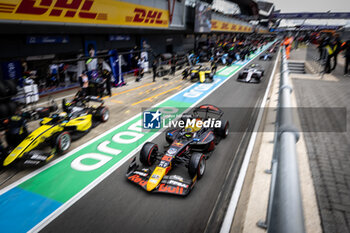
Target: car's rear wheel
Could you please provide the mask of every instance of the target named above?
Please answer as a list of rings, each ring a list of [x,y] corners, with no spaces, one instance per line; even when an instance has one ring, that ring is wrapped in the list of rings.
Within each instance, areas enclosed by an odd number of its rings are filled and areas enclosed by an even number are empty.
[[[197,178],[200,179],[203,175],[205,171],[206,165],[205,157],[204,154],[195,152],[196,153],[193,153],[190,159],[188,166],[188,171],[191,178],[194,178],[197,174]]]
[[[105,122],[108,121],[108,120],[110,116],[109,109],[107,107],[103,107],[99,109],[98,108],[98,112],[97,114],[98,118],[101,122]]]
[[[70,132],[65,131],[63,132],[58,134],[56,138],[56,144],[58,151],[58,152],[63,153],[67,151],[70,148],[71,144],[71,137],[69,133]]]
[[[151,166],[155,162],[157,154],[158,154],[158,146],[155,144],[151,142],[146,142],[143,146],[140,152],[140,161],[143,165],[147,166]]]
[[[225,120],[226,121],[221,121],[221,125],[220,128],[216,128],[215,131],[216,135],[217,135],[222,138],[226,138],[228,136],[229,132],[229,122]]]

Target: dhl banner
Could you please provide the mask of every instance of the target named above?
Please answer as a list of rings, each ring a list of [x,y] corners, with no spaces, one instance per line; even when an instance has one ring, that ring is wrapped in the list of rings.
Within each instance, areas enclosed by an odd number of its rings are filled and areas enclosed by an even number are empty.
[[[79,23],[88,24],[120,25],[123,26],[148,27],[168,28],[168,24],[169,14],[167,10],[159,9],[120,1],[108,0],[0,0],[0,20],[18,20],[48,22]]]
[[[247,33],[252,32],[252,27],[250,26],[241,25],[232,23],[222,22],[224,21],[214,20],[212,18],[211,22],[212,26],[211,27],[211,31],[231,32],[245,32]]]

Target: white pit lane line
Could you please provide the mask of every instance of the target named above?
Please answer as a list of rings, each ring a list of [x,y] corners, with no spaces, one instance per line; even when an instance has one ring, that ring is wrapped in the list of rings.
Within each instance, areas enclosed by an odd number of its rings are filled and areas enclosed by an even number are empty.
[[[140,145],[131,152],[121,160],[92,182],[83,189],[73,197],[60,206],[59,208],[44,219],[29,231],[27,232],[38,232],[41,230],[61,214],[67,209],[80,199],[87,193],[91,190],[107,177],[121,166],[131,158],[141,149],[142,145]],[[80,150],[92,143],[98,140],[111,132],[133,120],[141,115],[141,112],[130,119],[116,126],[97,137],[91,140],[76,148],[67,154],[61,157],[38,169],[1,190],[0,191],[0,196],[6,192],[22,183],[38,174],[50,167],[61,161]],[[220,87],[235,75],[241,70],[257,58],[262,52],[266,51],[268,47],[263,50],[259,52],[255,58],[249,61],[243,66],[240,68],[233,74],[217,86],[194,103],[187,109],[189,109],[196,105]],[[150,108],[157,106],[179,94],[178,92],[173,95],[158,103]],[[163,132],[157,132],[147,140],[151,141],[160,135]],[[184,92],[192,87],[195,83],[188,87],[180,91],[180,92]],[[223,67],[223,69],[227,67]]]
[[[268,85],[265,92],[260,108],[257,119],[254,126],[253,132],[250,139],[238,177],[231,198],[224,220],[221,227],[220,233],[229,233],[234,217],[237,206],[239,199],[243,186],[249,163],[254,147],[257,135],[258,130],[260,126],[264,111],[264,107],[266,104],[267,98],[272,82],[272,80],[275,74],[276,69],[280,54],[280,49],[276,58],[276,59],[269,81]]]

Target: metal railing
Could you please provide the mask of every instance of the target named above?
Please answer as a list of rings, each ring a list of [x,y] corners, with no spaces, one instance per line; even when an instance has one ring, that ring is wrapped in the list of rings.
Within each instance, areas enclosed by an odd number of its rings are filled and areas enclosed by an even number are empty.
[[[282,48],[281,71],[276,125],[275,128],[275,133],[273,157],[271,164],[271,169],[267,172],[272,174],[267,212],[265,221],[260,221],[256,224],[260,227],[267,229],[268,233],[305,233],[304,219],[300,186],[297,160],[296,143],[299,138],[299,133],[293,122],[293,117],[291,99],[292,88],[289,84],[289,76],[288,63],[286,58],[285,47]]]

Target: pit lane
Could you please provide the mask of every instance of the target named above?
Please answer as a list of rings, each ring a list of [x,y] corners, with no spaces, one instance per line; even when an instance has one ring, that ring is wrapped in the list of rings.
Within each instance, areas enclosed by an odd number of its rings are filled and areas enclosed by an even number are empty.
[[[188,196],[184,198],[167,195],[156,195],[145,191],[127,181],[125,175],[128,163],[124,164],[44,228],[42,232],[119,232],[204,232],[207,228],[207,224],[212,214],[219,195],[225,185],[225,177],[233,161],[241,161],[239,157],[244,154],[239,152],[244,142],[249,136],[248,130],[255,121],[255,112],[246,111],[239,115],[226,112],[224,118],[230,120],[231,134],[220,143],[207,163],[206,171],[203,177]],[[272,69],[273,62],[263,62],[256,59],[255,62],[265,67],[265,77],[260,84],[249,84],[236,82],[237,74],[203,100],[200,104],[208,103],[220,107],[243,108],[258,106],[265,91]],[[152,140],[161,146],[165,144],[164,133]],[[216,221],[213,226],[219,227],[221,221]],[[123,109],[128,112],[129,104]]]

